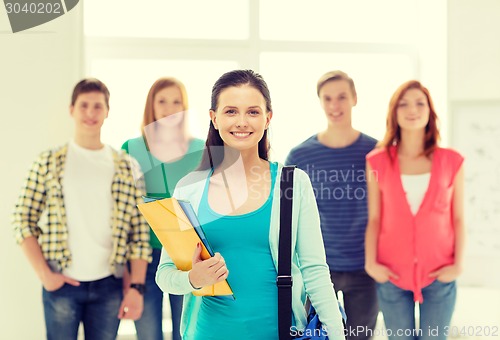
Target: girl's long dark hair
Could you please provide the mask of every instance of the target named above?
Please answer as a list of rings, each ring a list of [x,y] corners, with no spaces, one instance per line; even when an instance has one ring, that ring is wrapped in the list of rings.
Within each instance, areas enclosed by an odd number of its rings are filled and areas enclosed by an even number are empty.
[[[229,87],[239,87],[245,85],[253,87],[261,93],[265,99],[267,112],[272,112],[270,93],[266,83],[261,75],[251,70],[234,70],[224,74],[217,80],[212,89],[211,104],[210,110],[216,111],[219,97],[222,91]],[[221,164],[224,159],[224,143],[219,133],[215,128],[211,120],[205,145],[206,145],[200,165],[198,170],[214,169]],[[268,129],[266,129],[263,136],[258,144],[258,151],[259,157],[265,160],[269,159],[270,144],[268,140]]]

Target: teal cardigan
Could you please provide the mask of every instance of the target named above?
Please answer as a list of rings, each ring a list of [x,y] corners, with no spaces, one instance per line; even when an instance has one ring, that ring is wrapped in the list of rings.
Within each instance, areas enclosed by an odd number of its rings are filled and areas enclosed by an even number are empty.
[[[342,319],[328,269],[320,227],[320,219],[312,186],[308,175],[300,169],[295,169],[294,182],[292,224],[292,265],[293,287],[292,308],[296,322],[297,329],[304,329],[306,322],[306,312],[304,308],[306,293],[316,310],[320,319],[327,328],[331,340],[344,340]],[[156,276],[156,282],[163,291],[171,294],[184,295],[184,299],[181,326],[181,333],[186,340],[192,338],[197,320],[198,311],[202,298],[193,295],[194,288],[190,284],[187,271],[178,270],[168,255],[163,249]],[[205,170],[191,173],[179,181],[174,193],[174,197],[190,201],[195,211],[197,212],[206,181],[211,170]],[[277,270],[280,210],[280,187],[279,183],[283,166],[279,163],[278,172],[274,188],[269,237],[269,244],[274,264]]]

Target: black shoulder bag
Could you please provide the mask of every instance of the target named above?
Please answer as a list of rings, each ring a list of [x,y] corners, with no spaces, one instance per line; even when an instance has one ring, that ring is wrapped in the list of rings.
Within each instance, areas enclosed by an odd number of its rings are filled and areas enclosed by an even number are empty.
[[[276,281],[278,289],[278,324],[279,340],[301,339],[304,340],[328,340],[327,332],[323,330],[322,325],[312,305],[311,306],[307,320],[308,324],[303,333],[295,337],[291,334],[299,332],[292,332],[292,285],[291,266],[292,222],[293,192],[293,184],[294,166],[287,166],[282,169],[280,185],[281,194],[280,199],[280,229],[278,259],[278,275]]]

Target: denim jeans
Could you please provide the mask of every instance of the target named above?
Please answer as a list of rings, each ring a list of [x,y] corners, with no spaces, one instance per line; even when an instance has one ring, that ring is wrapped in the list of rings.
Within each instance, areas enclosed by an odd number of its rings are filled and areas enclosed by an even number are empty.
[[[148,265],[146,277],[146,292],[144,298],[144,309],[141,318],[135,322],[138,340],[163,340],[162,322],[163,316],[163,293],[156,284],[155,279],[157,269],[160,259],[161,253],[161,249],[153,249],[152,256],[152,262]],[[172,322],[172,340],[181,340],[180,331],[180,320],[182,309],[183,296],[169,295],[171,308]]]
[[[76,340],[80,323],[83,322],[85,339],[100,340],[112,340],[116,338],[119,324],[118,314],[123,295],[122,290],[122,280],[112,276],[102,279],[89,282],[80,282],[80,286],[73,286],[65,283],[59,290],[49,292],[43,288],[43,300],[47,337],[48,340]]]
[[[347,340],[357,339],[355,340],[369,339],[375,328],[378,314],[377,292],[375,282],[363,269],[359,271],[345,272],[339,272],[331,271],[331,278],[334,285],[335,293],[342,291],[344,302],[344,307],[347,317],[346,327],[345,332]]]
[[[415,304],[413,298],[413,292],[401,289],[390,282],[376,285],[379,299],[379,304],[382,311],[389,339],[422,339],[445,340],[447,337],[448,329],[454,309],[456,300],[456,285],[455,281],[445,283],[435,280],[432,284],[422,289],[423,299],[423,303],[419,305],[420,313],[420,327],[416,328],[415,313]]]

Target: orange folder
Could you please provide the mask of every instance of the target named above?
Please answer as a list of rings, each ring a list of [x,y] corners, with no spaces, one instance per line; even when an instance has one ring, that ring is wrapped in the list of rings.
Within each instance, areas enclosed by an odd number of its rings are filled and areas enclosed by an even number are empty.
[[[183,210],[175,198],[167,198],[156,200],[146,203],[139,204],[138,208],[147,221],[154,232],[178,269],[184,271],[189,271],[192,267],[192,259],[197,243],[201,242],[202,246],[201,259],[207,259],[211,257],[206,246],[201,239]],[[227,281],[226,279],[211,286],[207,286],[192,292],[197,296],[231,296],[233,299],[233,293]]]

